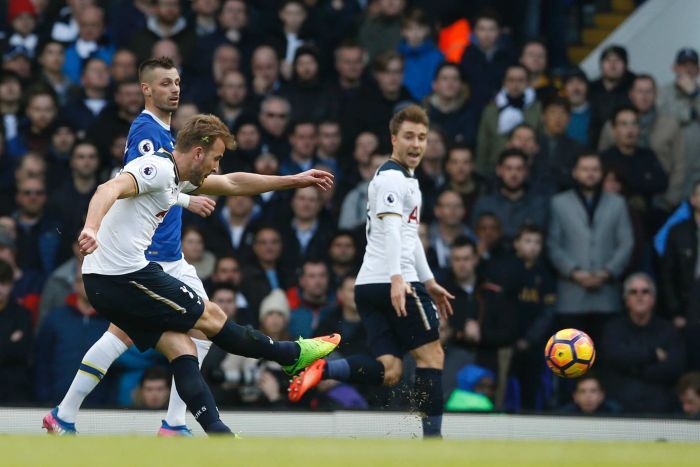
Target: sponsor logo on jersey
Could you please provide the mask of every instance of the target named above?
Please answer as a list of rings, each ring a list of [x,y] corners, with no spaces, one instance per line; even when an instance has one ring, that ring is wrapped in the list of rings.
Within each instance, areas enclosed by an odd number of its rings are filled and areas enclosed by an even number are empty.
[[[388,206],[395,206],[397,202],[398,198],[398,196],[393,192],[388,192],[384,197],[384,203]]]
[[[157,170],[155,166],[151,164],[148,164],[143,166],[140,170],[141,175],[144,179],[149,180],[153,179],[156,175],[157,174]]]
[[[155,147],[155,146],[152,141],[148,139],[144,139],[139,142],[137,146],[139,153],[142,155],[153,152]]]

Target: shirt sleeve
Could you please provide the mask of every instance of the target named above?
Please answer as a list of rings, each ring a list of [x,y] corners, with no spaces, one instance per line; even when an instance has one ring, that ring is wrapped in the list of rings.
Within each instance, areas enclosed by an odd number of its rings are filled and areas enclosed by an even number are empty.
[[[399,171],[387,171],[376,178],[376,214],[378,218],[391,214],[402,216],[404,191],[402,182],[403,176]],[[396,172],[395,176],[392,172]]]
[[[167,159],[156,156],[139,157],[127,164],[124,168],[122,173],[128,173],[133,176],[137,184],[139,194],[149,193],[163,190],[167,188],[173,180],[175,175],[172,163]]]

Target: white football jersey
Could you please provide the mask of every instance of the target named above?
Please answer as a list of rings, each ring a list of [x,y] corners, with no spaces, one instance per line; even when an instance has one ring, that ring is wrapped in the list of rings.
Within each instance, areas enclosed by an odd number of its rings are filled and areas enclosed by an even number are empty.
[[[97,233],[98,248],[91,254],[85,257],[82,268],[83,273],[93,273],[107,275],[119,275],[137,271],[145,267],[148,263],[143,252],[151,245],[152,236],[170,208],[175,204],[180,192],[194,191],[197,187],[186,181],[180,181],[176,166],[172,156],[167,151],[145,155],[137,158],[126,164],[122,171],[133,176],[137,184],[138,194],[134,197],[117,200],[105,216]]]
[[[389,160],[378,169],[368,187],[367,222],[366,227],[367,245],[362,264],[355,284],[390,283],[389,265],[386,260],[385,237],[385,227],[381,217],[390,214],[396,214],[402,217],[401,236],[401,275],[406,282],[413,282],[419,280],[415,265],[415,251],[417,242],[420,242],[418,231],[422,199],[418,181],[408,170],[393,160]]]

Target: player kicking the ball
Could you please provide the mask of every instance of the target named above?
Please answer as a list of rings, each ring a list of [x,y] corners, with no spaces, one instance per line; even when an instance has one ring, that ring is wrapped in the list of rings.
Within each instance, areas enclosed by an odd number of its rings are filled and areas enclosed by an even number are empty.
[[[356,355],[336,360],[319,360],[292,380],[289,396],[292,401],[299,401],[304,393],[324,379],[332,379],[354,383],[394,385],[400,380],[403,368],[402,359],[406,352],[410,352],[417,364],[414,387],[418,410],[424,414],[422,420],[424,437],[441,437],[443,405],[442,374],[444,355],[439,340],[438,329],[439,325],[438,310],[444,319],[453,313],[449,299],[455,298],[434,280],[418,235],[419,217],[421,209],[421,193],[414,172],[422,160],[427,144],[428,116],[420,107],[412,105],[394,115],[389,125],[393,149],[390,160],[378,169],[368,188],[367,247],[355,287],[355,300],[368,336],[368,343],[376,360],[364,355]]]
[[[256,192],[262,182],[273,186],[273,190],[310,186],[327,189],[333,184],[331,173],[315,170],[289,177],[269,177],[243,173],[215,175],[225,148],[232,149],[236,144],[228,129],[216,116],[198,115],[190,119],[179,133],[174,151],[161,150],[135,159],[127,164],[119,176],[99,186],[90,203],[85,224],[79,238],[80,251],[86,256],[81,269],[88,298],[98,313],[123,330],[140,350],[155,348],[164,354],[170,363],[178,393],[206,433],[230,433],[229,428],[221,422],[214,399],[199,370],[196,347],[186,332],[196,328],[225,351],[252,358],[262,358],[278,362],[287,374],[294,374],[333,351],[341,340],[338,334],[319,338],[277,342],[258,331],[234,324],[217,305],[198,296],[194,290],[183,282],[164,272],[161,266],[146,259],[142,253],[151,243],[155,231],[182,191],[214,195],[226,195]]]

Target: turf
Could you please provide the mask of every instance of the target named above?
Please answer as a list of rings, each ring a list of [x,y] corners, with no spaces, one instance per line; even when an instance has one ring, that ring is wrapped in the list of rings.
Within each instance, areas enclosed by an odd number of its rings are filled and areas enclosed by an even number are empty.
[[[43,436],[2,436],[0,440],[0,466],[167,466],[260,466],[293,467],[398,466],[402,467],[415,466],[580,466],[697,466],[700,455],[700,444],[611,442],[476,441],[369,440],[365,439],[310,439],[262,438],[240,440],[195,438],[191,439],[164,439],[141,437],[101,437],[59,438]]]

